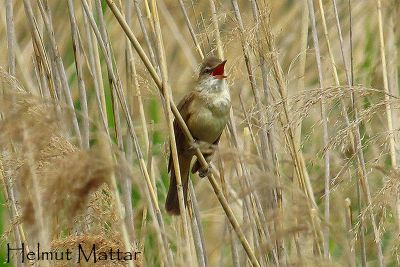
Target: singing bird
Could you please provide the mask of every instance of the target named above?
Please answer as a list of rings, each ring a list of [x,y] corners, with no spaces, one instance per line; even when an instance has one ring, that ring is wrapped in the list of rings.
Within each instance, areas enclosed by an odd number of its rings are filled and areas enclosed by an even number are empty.
[[[230,94],[226,84],[225,75],[224,71],[226,60],[222,61],[214,56],[211,56],[204,59],[200,69],[198,78],[193,90],[186,94],[180,102],[177,107],[183,119],[186,123],[194,139],[196,144],[189,143],[176,120],[174,122],[174,128],[177,147],[179,167],[182,181],[185,205],[187,200],[189,172],[192,159],[195,154],[195,149],[199,147],[208,163],[209,163],[217,145],[218,145],[221,135],[228,121],[231,105]],[[179,215],[180,213],[177,189],[177,185],[172,155],[169,158],[168,171],[170,174],[170,184],[165,206],[167,212],[172,215]],[[192,174],[198,172],[200,177],[208,176],[209,168],[202,168],[200,162],[196,160],[191,170]]]

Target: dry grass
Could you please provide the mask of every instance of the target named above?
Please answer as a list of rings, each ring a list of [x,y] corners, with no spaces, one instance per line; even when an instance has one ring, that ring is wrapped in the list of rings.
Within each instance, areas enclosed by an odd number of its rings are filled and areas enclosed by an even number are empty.
[[[400,264],[399,242],[400,214],[398,171],[400,112],[398,64],[399,32],[399,4],[395,1],[368,0],[296,1],[145,0],[139,1],[86,0],[50,1],[6,1],[0,11],[0,68],[0,172],[3,205],[0,210],[0,228],[3,232],[0,249],[0,261],[7,261],[7,243],[15,247],[22,242],[33,252],[38,242],[45,249],[56,251],[75,250],[80,243],[88,251],[95,243],[99,253],[112,250],[141,251],[136,261],[106,260],[103,265],[159,266],[396,266]],[[227,59],[228,81],[233,103],[229,124],[223,134],[209,179],[191,178],[189,206],[181,205],[182,217],[169,217],[163,209],[168,184],[167,161],[173,118],[178,120],[188,138],[192,139],[174,104],[193,86],[199,64],[204,56],[212,54]],[[37,261],[38,266],[72,266],[73,261]],[[12,266],[22,266],[18,255],[13,255]],[[201,163],[206,163],[201,153],[197,151]],[[172,140],[172,153],[176,153]]]

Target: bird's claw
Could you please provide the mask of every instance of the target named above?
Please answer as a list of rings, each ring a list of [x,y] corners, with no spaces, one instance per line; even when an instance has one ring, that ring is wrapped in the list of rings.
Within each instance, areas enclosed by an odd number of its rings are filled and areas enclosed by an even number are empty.
[[[205,168],[201,168],[198,172],[200,177],[203,178],[210,175],[211,173],[211,166],[209,166]]]

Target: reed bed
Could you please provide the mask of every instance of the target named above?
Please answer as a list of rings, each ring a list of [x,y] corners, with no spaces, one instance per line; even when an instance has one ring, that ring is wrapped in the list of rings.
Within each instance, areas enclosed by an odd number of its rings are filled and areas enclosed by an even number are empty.
[[[239,0],[145,0],[123,1],[114,0],[22,1],[4,0],[0,9],[0,165],[1,188],[0,227],[0,261],[7,266],[226,266],[400,266],[399,110],[399,1],[305,0],[293,1]],[[181,216],[170,216],[163,210],[169,181],[167,169],[169,153],[176,159],[177,153],[173,124],[175,119],[190,142],[194,140],[175,104],[194,86],[201,61],[211,54],[227,60],[227,80],[232,99],[230,116],[207,178],[191,175],[188,204],[184,206],[181,176],[177,175]],[[8,247],[19,248],[23,243],[25,254],[41,249],[50,252],[72,251],[72,259],[22,259],[19,253],[8,253]],[[100,257],[110,251],[133,252],[135,259]],[[97,262],[80,258],[79,249],[88,252],[97,247]],[[198,147],[195,155],[204,168],[208,165]]]

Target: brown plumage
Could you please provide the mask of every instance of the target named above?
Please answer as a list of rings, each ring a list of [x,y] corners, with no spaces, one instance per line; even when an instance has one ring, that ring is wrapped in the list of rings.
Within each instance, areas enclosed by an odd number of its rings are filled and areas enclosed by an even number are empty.
[[[223,130],[225,128],[228,118],[230,106],[230,98],[229,93],[225,84],[224,65],[226,61],[222,61],[215,57],[208,57],[203,62],[199,72],[199,76],[195,88],[183,97],[177,107],[183,119],[186,123],[193,136],[197,141],[208,144],[217,145]],[[195,153],[193,145],[188,142],[184,134],[175,120],[174,123],[174,128],[181,176],[185,203],[187,202],[187,196],[189,173],[191,161]],[[172,157],[170,154],[168,169],[170,176],[170,184],[165,206],[167,212],[173,215],[179,215],[180,213],[175,174]],[[202,169],[200,164],[197,160],[192,168],[192,173],[199,172],[203,178],[207,170]],[[210,161],[214,150],[209,148],[201,151],[208,162]]]

